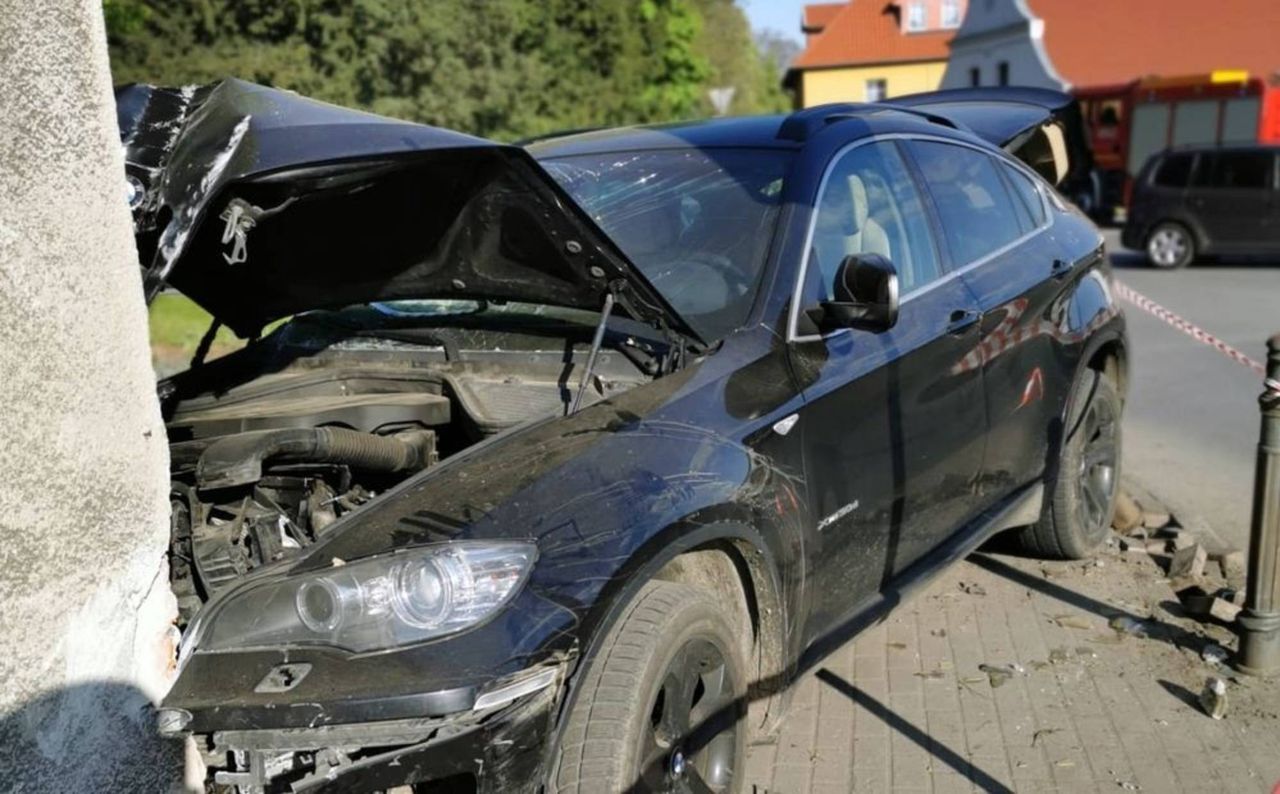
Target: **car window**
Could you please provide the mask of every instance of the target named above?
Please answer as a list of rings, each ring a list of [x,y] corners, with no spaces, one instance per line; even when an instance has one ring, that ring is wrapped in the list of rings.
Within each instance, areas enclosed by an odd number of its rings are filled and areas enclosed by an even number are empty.
[[[957,265],[962,266],[981,258],[1014,241],[1023,234],[1013,202],[996,169],[996,162],[983,152],[963,146],[927,141],[910,141],[909,146],[918,163],[937,206],[947,242]]]
[[[831,297],[835,274],[842,260],[850,254],[878,253],[893,263],[898,272],[900,293],[905,294],[941,276],[941,267],[919,191],[896,145],[888,140],[859,146],[847,151],[832,165],[817,204],[810,260],[810,268],[820,272],[827,297]]]
[[[1007,165],[1002,165],[1002,171],[1005,175],[1013,197],[1023,232],[1029,232],[1043,225],[1046,219],[1044,204],[1039,190],[1035,184],[1027,175],[1015,168]]]
[[[680,315],[706,339],[719,339],[741,325],[757,294],[764,261],[776,224],[784,177],[793,156],[789,151],[691,148],[576,155],[541,160],[541,164],[600,226]]]
[[[1207,152],[1201,154],[1195,181],[1197,187],[1228,189],[1266,189],[1271,187],[1273,167],[1273,154],[1269,151],[1240,151],[1238,152]]]
[[[1170,154],[1157,166],[1152,182],[1159,187],[1185,188],[1188,183],[1194,158],[1194,154]]]

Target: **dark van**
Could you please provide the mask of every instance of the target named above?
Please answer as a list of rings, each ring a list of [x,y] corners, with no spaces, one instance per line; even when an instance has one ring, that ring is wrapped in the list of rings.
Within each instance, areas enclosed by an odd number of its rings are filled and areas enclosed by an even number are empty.
[[[1280,195],[1277,191],[1277,156],[1280,146],[1244,146],[1184,148],[1162,152],[1150,158],[1135,180],[1128,218],[1122,237],[1124,247],[1145,250],[1151,264],[1163,268],[1181,268],[1199,256],[1280,254]]]

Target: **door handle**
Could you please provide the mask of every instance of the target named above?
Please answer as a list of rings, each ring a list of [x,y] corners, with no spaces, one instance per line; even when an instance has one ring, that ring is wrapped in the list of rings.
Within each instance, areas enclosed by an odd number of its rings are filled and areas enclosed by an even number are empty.
[[[1060,259],[1055,259],[1051,268],[1051,275],[1054,279],[1061,280],[1067,277],[1073,271],[1073,266],[1070,262]]]
[[[947,329],[947,333],[952,335],[959,336],[978,323],[982,316],[981,312],[969,309],[957,309],[951,313]]]

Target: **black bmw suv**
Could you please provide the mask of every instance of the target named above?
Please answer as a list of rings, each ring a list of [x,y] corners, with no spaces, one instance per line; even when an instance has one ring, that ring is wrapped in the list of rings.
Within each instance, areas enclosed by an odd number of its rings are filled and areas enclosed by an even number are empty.
[[[1280,255],[1280,183],[1276,169],[1280,168],[1280,146],[1243,145],[1219,147],[1187,147],[1152,155],[1135,180],[1127,221],[1121,237],[1124,246],[1146,252],[1151,265],[1162,268],[1181,268],[1197,259],[1223,255]]]
[[[825,106],[779,116],[596,131],[510,146],[316,103],[296,95],[230,80],[193,91],[130,86],[117,96],[146,289],[178,288],[251,343],[241,351],[194,365],[158,387],[172,447],[172,576],[183,633],[177,680],[159,712],[163,733],[195,737],[213,790],[740,791],[747,745],[777,726],[791,681],[938,571],[1002,530],[1031,553],[1081,558],[1105,539],[1118,483],[1126,340],[1099,232],[1051,186],[1070,172],[1074,137],[1059,122],[1070,98],[1042,90],[940,92],[882,104]]]

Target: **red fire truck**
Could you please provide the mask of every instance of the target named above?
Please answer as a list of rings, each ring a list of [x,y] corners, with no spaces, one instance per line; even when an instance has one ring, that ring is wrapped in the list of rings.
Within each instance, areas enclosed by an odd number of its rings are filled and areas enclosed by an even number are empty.
[[[1175,77],[1146,77],[1126,84],[1075,90],[1090,137],[1094,159],[1093,184],[1072,196],[1085,210],[1103,219],[1111,219],[1128,204],[1131,182],[1149,156],[1168,147],[1194,144],[1241,142],[1280,142],[1280,83],[1271,83],[1238,70]]]

